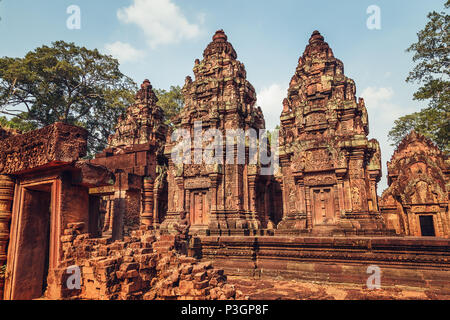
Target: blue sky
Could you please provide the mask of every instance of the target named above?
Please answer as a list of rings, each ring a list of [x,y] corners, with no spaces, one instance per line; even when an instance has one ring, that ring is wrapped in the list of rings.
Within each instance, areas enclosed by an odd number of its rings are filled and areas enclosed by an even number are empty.
[[[411,100],[417,86],[404,82],[413,65],[412,56],[404,50],[417,39],[416,33],[425,26],[427,13],[434,10],[443,11],[444,0],[411,1],[401,0],[318,0],[314,1],[294,0],[265,1],[261,0],[231,0],[227,1],[205,0],[68,0],[0,0],[0,56],[19,57],[39,46],[58,40],[68,41],[114,55],[121,63],[121,71],[140,83],[148,77],[155,88],[168,88],[172,85],[182,85],[186,76],[191,75],[195,58],[201,58],[204,49],[217,29],[224,29],[238,54],[238,59],[245,64],[249,81],[254,85],[258,94],[258,103],[263,109],[268,129],[278,124],[282,107],[281,103],[298,61],[313,30],[319,30],[333,49],[335,56],[344,62],[346,75],[356,81],[357,95],[365,98],[369,114],[370,136],[378,139],[381,143],[383,167],[383,177],[378,189],[379,194],[386,186],[386,163],[391,157],[393,149],[387,140],[388,131],[398,117],[421,109],[426,104]],[[366,11],[371,4],[380,7],[381,30],[368,30],[366,22],[370,15]],[[71,4],[80,7],[81,19],[81,29],[68,29],[66,23],[70,15],[66,10]]]

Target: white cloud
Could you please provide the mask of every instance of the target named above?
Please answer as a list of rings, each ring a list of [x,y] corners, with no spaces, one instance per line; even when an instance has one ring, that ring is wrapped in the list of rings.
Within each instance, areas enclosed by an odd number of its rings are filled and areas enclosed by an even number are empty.
[[[262,88],[258,95],[258,105],[262,108],[264,115],[266,123],[266,128],[270,130],[274,129],[280,122],[280,117],[282,110],[283,106],[282,102],[287,96],[287,86],[280,85],[275,83],[267,87]]]
[[[362,91],[361,96],[364,98],[369,117],[369,121],[370,137],[378,140],[380,144],[382,157],[383,176],[378,187],[378,194],[381,194],[387,187],[387,171],[386,162],[389,161],[394,151],[394,147],[390,145],[391,143],[388,139],[388,134],[394,125],[394,121],[400,117],[415,111],[408,106],[400,106],[394,102],[395,93],[393,89],[389,87],[368,87]]]
[[[393,124],[394,120],[408,113],[412,112],[409,107],[396,105],[392,100],[395,94],[393,89],[389,87],[388,88],[382,87],[366,87],[361,94],[365,101],[366,106],[368,110],[369,114],[375,121],[379,120],[384,122],[379,124],[383,124],[384,126],[388,124]]]
[[[192,39],[200,35],[201,31],[199,25],[189,22],[182,12],[180,8],[170,0],[133,0],[133,4],[128,7],[119,9],[117,13],[118,19],[124,23],[131,24],[136,24],[146,35],[148,44],[153,48],[159,45],[177,43],[185,39]],[[199,13],[200,21],[204,20],[204,16]]]
[[[122,63],[127,62],[139,60],[139,59],[144,57],[145,53],[142,51],[135,48],[129,44],[118,41],[105,45],[106,52],[111,55]]]

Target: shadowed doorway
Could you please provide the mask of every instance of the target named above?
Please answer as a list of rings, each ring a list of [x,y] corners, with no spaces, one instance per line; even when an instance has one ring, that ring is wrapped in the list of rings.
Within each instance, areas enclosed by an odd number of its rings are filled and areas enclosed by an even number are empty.
[[[14,289],[12,298],[16,300],[27,300],[39,298],[43,296],[47,287],[47,279],[49,268],[50,236],[51,198],[51,184],[47,184],[28,187],[23,189],[22,201],[20,219],[16,249],[15,271],[13,281],[13,285]]]

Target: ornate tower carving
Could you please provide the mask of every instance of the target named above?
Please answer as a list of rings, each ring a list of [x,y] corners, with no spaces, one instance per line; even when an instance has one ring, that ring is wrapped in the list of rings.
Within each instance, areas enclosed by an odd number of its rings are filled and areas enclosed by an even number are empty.
[[[125,117],[119,118],[114,134],[109,137],[108,141],[109,147],[116,148],[118,153],[121,147],[129,147],[135,145],[142,145],[155,142],[162,146],[166,138],[167,127],[164,123],[164,117],[163,110],[157,104],[158,100],[150,82],[147,78],[141,85],[141,89],[137,93],[135,97],[136,102],[128,108]]]
[[[366,139],[369,132],[367,111],[363,99],[356,100],[354,81],[345,76],[343,63],[334,57],[332,50],[318,31],[314,31],[304,52],[300,59],[294,75],[291,80],[287,97],[284,101],[281,117],[280,144],[280,158],[283,177],[283,189],[284,217],[278,228],[279,233],[294,233],[353,234],[382,233],[384,228],[377,204],[376,185],[381,176],[380,151],[378,141]]]
[[[450,158],[444,154],[427,138],[413,131],[399,144],[388,165],[388,180],[389,188],[383,192],[380,203],[382,213],[388,226],[396,230],[397,234],[412,236],[433,236],[450,238],[449,188],[450,178]]]
[[[145,79],[135,97],[135,103],[128,108],[125,116],[119,118],[115,131],[108,139],[109,147],[95,157],[93,162],[105,166],[116,173],[116,185],[108,190],[93,190],[97,194],[102,196],[106,200],[105,211],[105,224],[102,230],[112,232],[114,238],[121,238],[122,230],[137,228],[140,223],[146,226],[152,226],[160,220],[164,206],[166,196],[162,193],[165,183],[166,162],[163,151],[168,127],[164,122],[164,112],[157,104],[158,100],[152,88],[150,81]]]
[[[225,146],[224,142],[223,157],[223,164],[208,165],[203,162],[195,164],[195,151],[191,155],[193,164],[176,164],[170,158],[168,176],[169,191],[168,202],[168,215],[162,226],[167,230],[171,230],[181,210],[190,214],[192,232],[215,234],[246,234],[253,233],[260,228],[265,209],[263,184],[266,177],[259,176],[259,166],[249,164],[247,151],[245,164],[237,164],[236,152],[233,164],[227,164]],[[195,81],[187,76],[183,90],[185,105],[180,114],[173,119],[175,129],[184,129],[191,134],[192,150],[195,149],[194,129],[196,122],[201,121],[200,131],[203,136],[209,129],[217,129],[225,138],[226,130],[242,130],[255,129],[258,135],[260,130],[266,127],[261,109],[256,106],[256,94],[254,88],[246,79],[246,71],[244,66],[237,58],[236,52],[223,31],[219,30],[215,34],[212,41],[204,51],[202,61],[196,59],[194,69]],[[166,152],[168,159],[175,144],[168,138]],[[255,197],[256,193],[262,196]]]

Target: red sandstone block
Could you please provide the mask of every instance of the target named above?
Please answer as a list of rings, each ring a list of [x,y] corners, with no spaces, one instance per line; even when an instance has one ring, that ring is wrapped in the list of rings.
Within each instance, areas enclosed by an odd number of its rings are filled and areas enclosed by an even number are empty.
[[[179,294],[182,295],[187,295],[190,291],[190,290],[194,289],[194,283],[191,281],[189,281],[183,280],[179,282]]]
[[[122,285],[122,292],[126,294],[131,294],[129,293],[135,292],[141,289],[141,282],[139,281],[135,281],[130,283]]]
[[[170,241],[174,242],[175,240],[175,236],[171,235],[161,235],[159,241]]]
[[[192,273],[193,268],[192,265],[184,265],[186,266],[182,266],[181,271],[182,274],[185,275]]]
[[[156,291],[152,290],[153,291],[150,291],[144,294],[143,299],[144,300],[154,300],[156,297]]]
[[[134,278],[139,276],[139,274],[137,270],[131,270],[126,273],[126,278]]]
[[[98,251],[99,255],[100,256],[107,256],[108,254],[108,248],[106,247],[101,247],[101,249],[100,247]]]
[[[179,258],[179,262],[183,264],[184,263],[196,263],[197,261],[198,260],[192,257],[182,256],[180,257]]]
[[[140,249],[142,244],[139,242],[133,242],[135,243],[131,243],[128,247],[134,249]]]
[[[108,258],[104,259],[104,258],[99,258],[105,260],[101,260],[97,262],[97,266],[102,267],[112,266],[120,262],[118,258]]]
[[[149,255],[136,254],[134,257],[134,259],[137,263],[144,264],[148,262],[151,258],[151,256]]]
[[[64,229],[63,234],[66,235],[72,235],[76,234],[74,229]]]
[[[206,288],[209,286],[209,281],[207,280],[206,280],[199,282],[195,282],[194,285],[194,289],[198,290]]]
[[[139,264],[134,262],[132,263],[124,263],[120,266],[120,270],[122,271],[137,270],[139,266]]]
[[[177,272],[173,272],[175,273],[172,273],[168,279],[168,281],[172,283],[173,284],[174,284],[178,283],[179,279],[179,274]]]
[[[142,254],[149,254],[153,253],[153,248],[151,247],[146,248],[139,249],[136,251]]]
[[[141,269],[140,274],[140,276],[142,280],[143,281],[148,282],[147,286],[150,286],[150,281],[153,280],[154,276],[153,275],[146,272],[143,272]]]
[[[204,267],[198,264],[196,265],[194,265],[193,268],[192,273],[195,274],[205,271]]]
[[[161,278],[166,279],[170,277],[172,273],[172,271],[170,270],[165,270],[165,271],[161,273]]]
[[[201,273],[196,273],[194,276],[194,280],[198,282],[204,281],[207,277],[207,273],[205,272],[199,272]]]
[[[144,243],[152,243],[156,241],[156,237],[155,236],[150,234],[146,234],[141,237],[141,241]]]
[[[190,295],[194,296],[195,297],[205,297],[209,295],[209,290],[208,288],[196,289],[195,288],[190,291]]]
[[[127,263],[131,263],[135,261],[133,256],[131,255],[133,254],[130,254],[123,257],[123,262]]]
[[[61,242],[65,243],[72,242],[75,238],[77,236],[73,235],[63,235],[65,236],[61,236]]]
[[[209,282],[210,286],[214,287],[217,286],[219,282],[218,281],[216,278],[212,278]]]
[[[85,223],[83,222],[79,222],[77,223],[70,223],[66,226],[70,229],[78,230],[82,230],[85,226]]]
[[[158,291],[159,296],[163,297],[164,298],[171,298],[176,296],[175,290],[172,288],[163,288],[159,290]]]
[[[191,274],[183,275],[184,274],[180,275],[180,280],[192,281],[194,279],[192,275]]]

